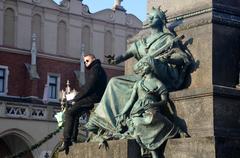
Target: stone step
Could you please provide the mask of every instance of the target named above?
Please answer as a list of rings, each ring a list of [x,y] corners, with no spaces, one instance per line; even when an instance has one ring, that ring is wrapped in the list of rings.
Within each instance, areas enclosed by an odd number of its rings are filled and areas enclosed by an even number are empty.
[[[70,147],[70,151],[68,155],[66,156],[64,152],[60,152],[58,158],[140,158],[140,149],[137,143],[133,140],[119,140],[117,141],[109,141],[108,143],[109,147],[107,150],[104,148],[100,148],[99,150],[99,144],[94,142],[85,143],[81,143],[75,144],[74,145]]]
[[[240,139],[236,138],[230,138],[208,137],[194,137],[192,138],[188,138],[172,139],[168,140],[166,147],[164,152],[165,158],[240,158]],[[70,149],[70,153],[66,156],[63,152],[59,153],[59,158],[141,158],[140,153],[140,149],[137,143],[133,140],[119,140],[115,141],[108,141],[109,146],[108,150],[98,148],[98,143],[92,143],[94,142],[86,143],[81,143],[73,145]]]

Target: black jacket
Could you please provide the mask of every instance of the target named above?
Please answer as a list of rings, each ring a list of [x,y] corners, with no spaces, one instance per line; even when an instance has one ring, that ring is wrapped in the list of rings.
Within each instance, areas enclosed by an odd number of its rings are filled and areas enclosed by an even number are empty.
[[[88,97],[92,102],[92,103],[99,102],[101,99],[106,87],[107,83],[107,77],[105,72],[101,65],[101,64],[100,60],[96,59],[87,67],[86,68],[85,75],[85,79],[86,83],[81,87],[80,88],[80,92],[74,97],[73,101],[77,102],[84,98]]]

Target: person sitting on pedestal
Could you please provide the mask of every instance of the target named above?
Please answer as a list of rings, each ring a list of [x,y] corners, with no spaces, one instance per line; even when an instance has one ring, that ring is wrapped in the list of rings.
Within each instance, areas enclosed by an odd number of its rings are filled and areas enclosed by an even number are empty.
[[[65,150],[66,155],[67,154],[69,153],[69,148],[72,144],[72,138],[75,139],[74,142],[75,141],[77,137],[77,133],[76,131],[74,132],[74,128],[78,128],[73,126],[75,125],[76,126],[76,119],[78,122],[79,116],[82,112],[91,110],[93,108],[94,104],[100,101],[105,90],[107,83],[107,77],[105,72],[101,65],[101,64],[100,60],[96,59],[94,55],[92,54],[88,54],[84,56],[84,61],[86,69],[86,82],[81,88],[80,86],[80,91],[70,102],[72,105],[65,113],[64,131],[63,134],[64,138],[64,142],[62,146],[60,147],[59,151]],[[73,133],[75,133],[74,136],[76,138],[73,138]]]

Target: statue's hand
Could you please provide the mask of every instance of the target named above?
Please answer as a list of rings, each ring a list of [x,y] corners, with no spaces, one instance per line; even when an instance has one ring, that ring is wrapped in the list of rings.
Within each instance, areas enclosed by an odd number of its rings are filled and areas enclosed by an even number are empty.
[[[122,132],[123,131],[123,127],[126,126],[126,115],[122,114],[120,114],[116,116],[116,120],[117,130],[118,132]]]
[[[120,114],[116,116],[117,123],[121,124],[126,120],[126,116],[124,114]]]
[[[115,65],[116,63],[115,55],[114,54],[112,55],[104,55],[106,59],[107,58],[108,63],[112,65]]]

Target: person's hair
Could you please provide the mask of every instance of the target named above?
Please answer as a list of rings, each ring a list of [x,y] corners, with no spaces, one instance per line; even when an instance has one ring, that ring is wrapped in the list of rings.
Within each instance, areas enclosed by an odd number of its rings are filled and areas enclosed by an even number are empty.
[[[84,57],[90,56],[92,59],[96,59],[95,55],[93,54],[89,54],[91,53],[84,55]]]

